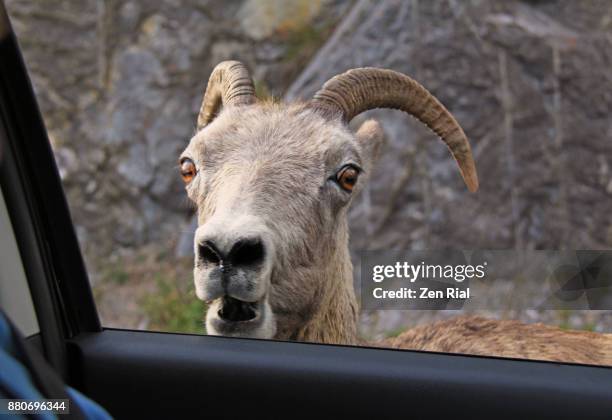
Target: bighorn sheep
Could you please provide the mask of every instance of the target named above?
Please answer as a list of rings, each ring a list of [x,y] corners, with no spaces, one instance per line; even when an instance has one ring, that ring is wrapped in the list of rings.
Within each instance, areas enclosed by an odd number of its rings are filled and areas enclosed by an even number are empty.
[[[197,121],[197,132],[178,161],[188,196],[197,206],[198,227],[195,234],[195,257],[194,280],[198,298],[210,303],[205,323],[209,334],[351,344],[358,343],[357,330],[358,306],[353,287],[353,270],[348,249],[347,208],[370,174],[383,139],[382,129],[374,119],[364,122],[355,134],[346,125],[357,115],[372,108],[395,108],[414,116],[437,134],[448,146],[470,191],[477,191],[478,180],[468,140],[459,124],[444,106],[422,86],[408,76],[389,70],[370,68],[353,69],[328,81],[309,103],[286,104],[258,101],[247,69],[240,62],[228,61],[218,65],[211,74]],[[494,321],[476,317],[460,317],[452,320],[415,328],[377,345],[405,348],[605,364],[612,364],[611,335],[568,331],[541,325],[527,325],[512,321]]]

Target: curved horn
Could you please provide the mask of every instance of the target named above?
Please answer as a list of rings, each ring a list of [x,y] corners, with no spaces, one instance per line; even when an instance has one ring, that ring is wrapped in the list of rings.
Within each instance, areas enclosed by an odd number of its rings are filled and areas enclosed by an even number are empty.
[[[341,118],[346,123],[362,112],[376,108],[390,108],[402,110],[418,119],[438,135],[446,143],[458,165],[462,176],[469,190],[474,193],[478,188],[478,178],[469,143],[463,129],[447,109],[428,91],[419,83],[406,75],[391,70],[374,68],[357,68],[336,76],[326,82],[314,96],[310,105],[328,118]]]
[[[201,106],[197,122],[197,129],[200,130],[212,121],[218,113],[219,109],[222,105],[248,105],[256,102],[255,90],[253,82],[246,67],[241,62],[235,61],[225,61],[218,64],[211,73]]]

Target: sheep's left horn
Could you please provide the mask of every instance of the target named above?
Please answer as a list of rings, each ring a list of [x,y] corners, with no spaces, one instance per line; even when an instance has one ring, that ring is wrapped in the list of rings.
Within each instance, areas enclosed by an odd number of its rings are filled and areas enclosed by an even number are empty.
[[[446,143],[457,163],[468,189],[473,192],[478,189],[478,178],[469,143],[463,129],[449,111],[428,91],[420,84],[408,76],[391,70],[372,68],[360,68],[350,70],[327,81],[312,99],[311,106],[328,118],[340,118],[346,123],[362,112],[376,108],[392,108],[401,110],[413,116],[422,122],[438,135]]]
[[[237,61],[225,61],[218,64],[214,69],[210,76],[198,117],[197,124],[197,129],[200,130],[212,121],[218,113],[221,106],[234,105],[248,105],[256,102],[255,90],[253,82],[245,65]]]

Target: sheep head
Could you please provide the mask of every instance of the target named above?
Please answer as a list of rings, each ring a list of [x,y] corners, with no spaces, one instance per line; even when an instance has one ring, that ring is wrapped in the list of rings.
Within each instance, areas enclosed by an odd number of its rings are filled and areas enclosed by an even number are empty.
[[[394,71],[370,68],[354,69],[333,78],[307,103],[280,104],[258,101],[248,71],[241,63],[233,61],[220,63],[211,74],[198,119],[198,130],[179,160],[188,196],[197,205],[198,221],[194,244],[195,256],[194,279],[197,297],[210,303],[205,323],[210,334],[266,338],[300,339],[316,318],[339,324],[340,329],[354,329],[357,311],[352,284],[352,268],[348,252],[347,209],[371,172],[383,140],[383,131],[376,121],[365,121],[355,134],[348,129],[348,122],[360,113],[372,108],[396,108],[413,115],[437,133],[449,148],[469,189],[475,192],[478,182],[469,144],[459,124],[438,100],[413,79]],[[347,313],[329,314],[329,307],[338,307]],[[311,331],[310,336],[315,338],[321,331]]]

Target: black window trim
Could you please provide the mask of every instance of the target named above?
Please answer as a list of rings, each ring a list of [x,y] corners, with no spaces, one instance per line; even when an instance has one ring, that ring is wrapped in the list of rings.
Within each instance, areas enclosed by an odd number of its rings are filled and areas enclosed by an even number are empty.
[[[37,104],[32,86],[14,34],[10,26],[4,3],[0,1],[0,96],[0,128],[1,146],[0,183],[5,199],[32,294],[46,355],[51,364],[61,371],[65,372],[65,352],[63,340],[85,332],[102,331],[84,263],[45,126]]]

